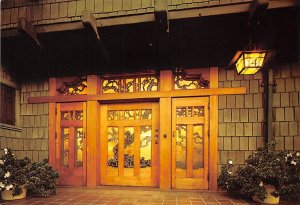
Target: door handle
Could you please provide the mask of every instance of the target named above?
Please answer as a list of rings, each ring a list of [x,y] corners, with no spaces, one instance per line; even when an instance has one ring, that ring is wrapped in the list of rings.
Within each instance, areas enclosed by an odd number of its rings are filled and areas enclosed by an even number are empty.
[[[156,134],[155,137],[155,144],[158,144],[158,134]]]

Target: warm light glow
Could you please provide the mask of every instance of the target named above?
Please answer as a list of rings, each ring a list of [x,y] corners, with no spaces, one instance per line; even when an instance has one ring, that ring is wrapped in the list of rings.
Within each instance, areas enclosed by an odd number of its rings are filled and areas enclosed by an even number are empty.
[[[256,51],[258,52],[252,51],[250,52],[242,52],[242,53],[236,63],[236,67],[238,74],[240,74],[247,75],[252,74],[252,75],[259,71],[262,67],[266,56],[266,52],[262,51],[264,52]]]

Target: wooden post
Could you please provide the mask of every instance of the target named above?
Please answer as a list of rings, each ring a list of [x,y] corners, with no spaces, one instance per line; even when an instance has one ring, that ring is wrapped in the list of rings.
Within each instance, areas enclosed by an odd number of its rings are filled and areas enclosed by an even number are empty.
[[[87,147],[86,145],[87,151],[87,186],[90,187],[96,187],[98,183],[99,163],[97,156],[99,156],[99,121],[99,116],[98,101],[87,101],[87,126],[86,135]],[[88,75],[87,79],[87,83],[88,87],[87,90],[87,94],[97,94],[99,90],[99,79],[97,75]]]
[[[55,115],[56,109],[56,104],[55,102],[51,102],[50,104],[49,102],[49,150],[48,154],[49,158],[49,162],[53,167],[57,168],[56,159],[56,113]],[[55,96],[56,94],[56,78],[50,78],[49,81],[49,95],[51,96]]]
[[[217,181],[218,169],[217,165],[218,161],[218,95],[214,95],[210,96],[210,119],[209,140],[209,190],[217,190]],[[218,68],[216,67],[211,67],[210,70],[210,88],[218,88]]]
[[[165,98],[160,98],[160,118],[159,122],[160,126],[159,153],[159,161],[160,159],[159,166],[160,170],[159,179],[159,187],[162,189],[170,189],[172,180],[171,180],[172,162],[172,158],[171,154],[172,152],[171,147],[172,143],[171,126],[172,113],[171,108],[172,108],[171,104],[171,100],[170,96]],[[172,91],[172,71],[160,71],[160,91]]]

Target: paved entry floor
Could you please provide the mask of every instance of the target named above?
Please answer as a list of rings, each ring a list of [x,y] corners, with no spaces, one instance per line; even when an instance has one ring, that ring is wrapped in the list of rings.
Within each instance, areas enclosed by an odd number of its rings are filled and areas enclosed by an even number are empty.
[[[229,197],[225,192],[205,191],[193,191],[163,190],[144,188],[122,188],[110,187],[88,188],[74,188],[60,187],[57,194],[48,198],[35,198],[27,197],[26,199],[10,201],[4,201],[0,202],[1,205],[105,205],[151,205],[204,205],[250,205],[259,204],[237,198]],[[295,205],[300,203],[295,202],[295,203],[289,202],[291,203],[280,203],[282,204]]]

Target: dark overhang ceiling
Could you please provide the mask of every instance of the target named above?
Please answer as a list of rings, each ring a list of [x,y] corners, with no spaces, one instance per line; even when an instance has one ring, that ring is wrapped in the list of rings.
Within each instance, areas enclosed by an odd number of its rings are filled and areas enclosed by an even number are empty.
[[[156,69],[156,39],[154,27],[154,22],[98,28],[104,46],[109,55],[109,60],[105,57],[93,39],[89,37],[85,30],[77,30],[61,32],[37,34],[43,48],[39,48],[29,39],[21,35],[9,38],[3,38],[1,44],[1,54],[2,60],[1,64],[14,71],[22,78],[36,78],[54,76],[74,75],[90,73],[125,72],[149,69]],[[248,17],[248,13],[232,14],[176,20],[169,21],[169,51],[167,56],[169,64],[166,68],[184,68],[214,66],[226,66],[237,50],[243,49],[248,42],[248,36],[245,28]],[[294,8],[269,10],[264,20],[259,26],[255,32],[253,39],[260,48],[276,50],[277,56],[275,61],[293,60],[297,59],[297,10]]]

